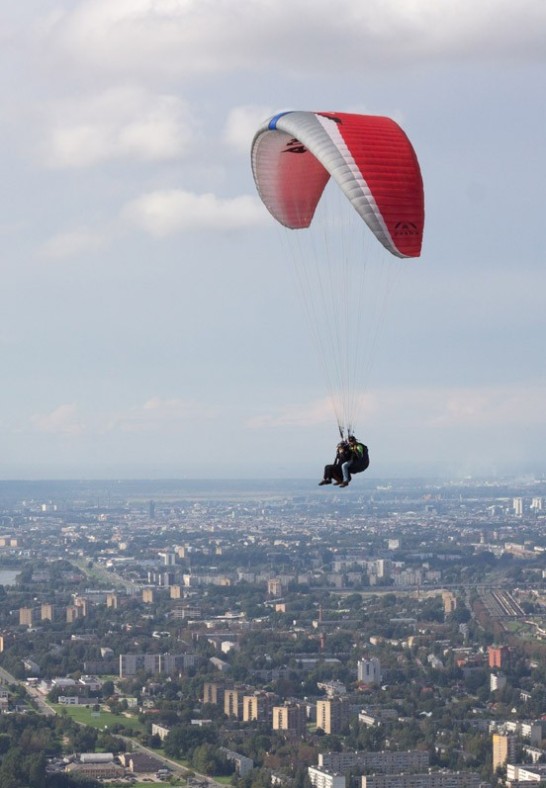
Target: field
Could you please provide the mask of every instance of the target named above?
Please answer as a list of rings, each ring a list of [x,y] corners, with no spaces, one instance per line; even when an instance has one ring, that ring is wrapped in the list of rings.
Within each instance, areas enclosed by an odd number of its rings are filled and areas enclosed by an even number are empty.
[[[115,725],[120,725],[134,733],[145,732],[145,726],[134,716],[127,717],[123,715],[111,713],[102,709],[98,712],[93,712],[92,707],[52,704],[52,706],[57,714],[66,714],[78,723],[102,730],[106,729],[111,730]]]

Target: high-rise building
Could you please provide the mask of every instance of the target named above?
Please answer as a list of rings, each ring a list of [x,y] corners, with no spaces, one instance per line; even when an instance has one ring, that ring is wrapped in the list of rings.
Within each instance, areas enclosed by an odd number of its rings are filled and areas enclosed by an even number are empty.
[[[84,617],[88,615],[89,607],[89,600],[84,597],[76,596],[74,600],[74,604],[78,609],[78,613],[80,617]]]
[[[224,713],[229,718],[242,719],[243,703],[243,690],[240,688],[232,688],[230,689],[225,689],[224,694]]]
[[[368,684],[380,684],[382,678],[381,673],[381,668],[379,658],[373,657],[370,659],[363,659],[358,661],[357,669],[358,671],[357,677],[359,681]]]
[[[282,597],[284,592],[282,581],[278,578],[273,578],[268,580],[267,588],[269,597]]]
[[[71,605],[66,607],[66,623],[72,623],[78,619],[81,615],[80,608],[75,605]]]
[[[457,606],[457,600],[454,594],[448,591],[444,591],[442,594],[442,599],[444,607],[444,613],[447,615],[451,613],[456,610]]]
[[[347,724],[350,716],[350,706],[348,699],[337,697],[317,701],[316,714],[316,718],[317,727],[322,729],[326,734],[335,734],[340,733]]]
[[[142,601],[147,604],[152,604],[155,600],[155,593],[153,588],[144,588],[142,591]]]
[[[391,577],[392,569],[392,561],[389,559],[378,559],[376,562],[376,571],[378,579],[385,580]]]
[[[515,497],[514,499],[513,497],[513,506],[514,514],[517,516],[522,516],[523,514],[523,498],[519,497]]]
[[[34,608],[29,608],[25,607],[19,609],[19,622],[20,626],[32,627],[34,622],[35,612]]]
[[[55,612],[54,605],[46,603],[42,604],[40,609],[41,619],[43,621],[47,620],[52,621],[54,620],[54,614]]]
[[[283,731],[299,735],[303,734],[306,730],[307,715],[305,705],[293,702],[286,702],[283,706],[273,706],[273,729],[279,731]]]
[[[273,693],[269,693],[264,691],[257,691],[251,694],[245,694],[243,697],[243,721],[248,722],[256,720],[262,722],[268,721],[271,722],[272,718],[272,712],[273,704],[277,701],[277,697]]]
[[[504,767],[508,761],[512,761],[515,759],[516,743],[516,736],[511,734],[502,734],[494,733],[492,737],[493,754],[492,755],[492,765],[493,771],[500,767]]]
[[[203,703],[223,706],[224,702],[224,684],[219,682],[205,682],[203,689]]]
[[[499,672],[492,672],[490,675],[490,689],[493,693],[498,690],[502,690],[507,684],[507,678],[503,673]]]
[[[504,646],[488,646],[488,666],[492,669],[496,668],[500,669],[505,668],[509,653],[508,647]]]

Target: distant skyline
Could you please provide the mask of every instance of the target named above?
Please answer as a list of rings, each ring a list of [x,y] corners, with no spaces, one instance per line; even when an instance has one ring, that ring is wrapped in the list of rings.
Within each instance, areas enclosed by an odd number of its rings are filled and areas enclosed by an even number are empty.
[[[0,291],[0,347],[2,363],[0,478],[239,478],[292,477],[318,479],[337,442],[336,424],[295,292],[279,231],[256,195],[248,157],[254,130],[268,115],[285,108],[349,111],[388,115],[402,124],[417,151],[425,182],[426,222],[422,257],[401,269],[366,392],[358,434],[370,447],[373,477],[438,473],[465,475],[546,472],[545,273],[543,228],[546,108],[546,5],[540,0],[439,3],[429,0],[388,0],[382,3],[264,0],[29,0],[0,7],[2,118],[2,287]]]

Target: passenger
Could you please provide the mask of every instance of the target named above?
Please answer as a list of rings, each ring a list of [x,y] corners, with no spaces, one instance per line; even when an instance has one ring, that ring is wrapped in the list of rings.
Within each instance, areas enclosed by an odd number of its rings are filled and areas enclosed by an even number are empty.
[[[319,482],[319,486],[331,484],[333,479],[336,485],[341,485],[343,481],[342,465],[351,458],[351,454],[348,442],[342,441],[336,446],[336,455],[333,463],[325,466],[324,471],[323,479]]]
[[[369,454],[367,446],[360,442],[352,434],[348,439],[349,456],[342,462],[341,471],[342,469],[342,480],[338,486],[345,487],[349,485],[353,474],[362,472],[368,468],[369,464]]]

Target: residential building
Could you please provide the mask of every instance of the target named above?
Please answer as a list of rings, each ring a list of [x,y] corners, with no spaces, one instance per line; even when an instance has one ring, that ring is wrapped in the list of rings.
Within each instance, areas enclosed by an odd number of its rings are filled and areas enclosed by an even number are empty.
[[[328,771],[315,766],[310,766],[308,769],[308,776],[311,783],[315,788],[346,788],[346,777],[343,775]]]
[[[488,666],[492,669],[501,669],[506,666],[506,661],[507,661],[509,652],[507,646],[488,646]]]
[[[508,761],[513,761],[515,758],[516,736],[512,734],[505,734],[493,733],[492,740],[493,749],[492,758],[492,765],[493,771],[500,767],[504,767]]]
[[[375,656],[370,659],[363,659],[358,661],[357,668],[358,674],[357,672],[358,681],[362,682],[366,684],[375,685],[381,683],[381,668],[379,659]]]
[[[337,773],[344,773],[350,770],[359,770],[380,773],[393,773],[411,771],[420,771],[429,768],[429,752],[420,750],[398,751],[385,750],[376,752],[370,751],[334,752],[318,753],[318,767]]]
[[[155,675],[160,674],[170,674],[186,670],[194,665],[196,660],[195,655],[189,654],[172,655],[168,654],[122,654],[119,658],[119,672],[120,678],[135,675],[140,672],[147,672]]]
[[[226,759],[234,764],[236,769],[237,774],[241,777],[243,777],[250,773],[254,767],[254,763],[252,759],[223,747],[219,747],[219,751]]]
[[[264,691],[257,691],[251,694],[247,694],[243,696],[243,722],[258,721],[267,721],[271,722],[272,718],[272,712],[273,704],[277,701],[277,697],[273,693],[269,693]]]
[[[348,699],[337,697],[317,701],[316,708],[316,720],[317,728],[321,728],[326,734],[334,734],[341,733],[348,723],[350,716],[350,705]]]
[[[405,774],[386,774],[366,775],[361,778],[361,788],[478,788],[482,783],[482,779],[478,773],[467,771],[455,772],[443,770],[434,772]]]
[[[224,689],[224,712],[228,718],[242,719],[243,713],[243,696],[244,690],[241,688]]]
[[[205,682],[203,689],[203,703],[223,706],[224,700],[224,695],[225,687],[223,683],[215,682]]]
[[[32,627],[34,623],[36,614],[36,610],[33,608],[24,607],[19,609],[19,625],[22,626]]]
[[[273,706],[273,729],[279,731],[284,731],[300,735],[306,731],[306,726],[307,718],[305,705],[301,703],[291,702],[286,702],[283,706]]]

